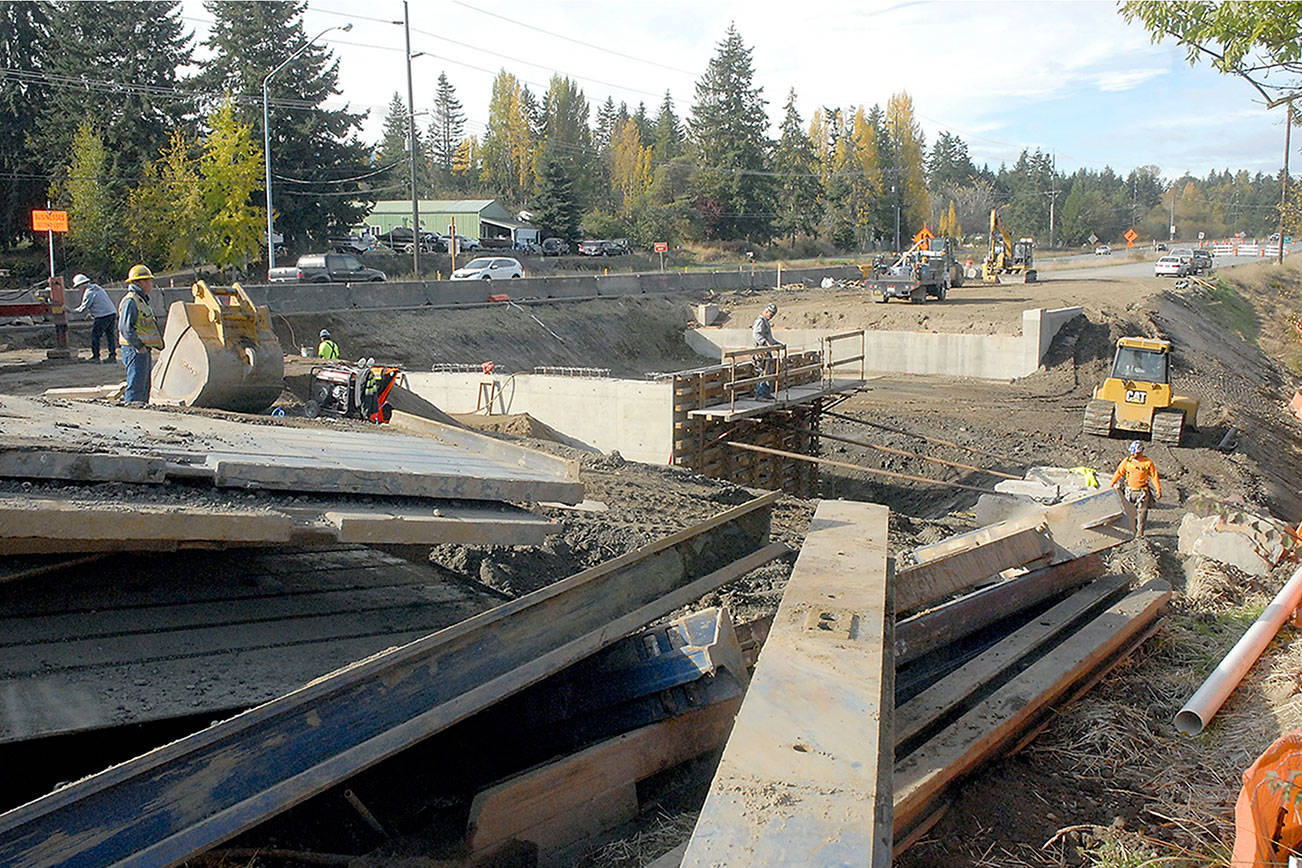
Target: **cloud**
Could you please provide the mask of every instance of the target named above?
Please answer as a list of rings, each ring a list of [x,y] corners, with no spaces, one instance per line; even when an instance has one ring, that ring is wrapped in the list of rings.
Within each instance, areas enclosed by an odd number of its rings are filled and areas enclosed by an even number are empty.
[[[1105,72],[1098,75],[1094,81],[1100,90],[1110,92],[1116,92],[1132,90],[1145,82],[1162,75],[1166,74],[1166,70],[1162,69],[1150,68],[1146,69],[1121,70]]]

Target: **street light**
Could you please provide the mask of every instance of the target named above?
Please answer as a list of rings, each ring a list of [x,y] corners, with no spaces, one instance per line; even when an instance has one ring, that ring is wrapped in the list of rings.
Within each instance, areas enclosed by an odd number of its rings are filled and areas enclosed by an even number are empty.
[[[265,176],[267,231],[268,261],[269,270],[275,267],[271,164],[269,122],[269,109],[268,86],[271,79],[287,65],[303,53],[325,34],[335,30],[350,31],[353,27],[351,22],[346,24],[328,27],[313,37],[267,74],[262,83],[264,140]]]

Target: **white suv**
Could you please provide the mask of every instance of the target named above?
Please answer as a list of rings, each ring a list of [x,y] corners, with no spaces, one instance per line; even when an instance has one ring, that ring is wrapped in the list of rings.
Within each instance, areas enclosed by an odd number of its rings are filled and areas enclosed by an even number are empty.
[[[479,257],[453,272],[450,280],[486,280],[520,278],[524,277],[524,271],[519,261],[513,258],[489,257]]]

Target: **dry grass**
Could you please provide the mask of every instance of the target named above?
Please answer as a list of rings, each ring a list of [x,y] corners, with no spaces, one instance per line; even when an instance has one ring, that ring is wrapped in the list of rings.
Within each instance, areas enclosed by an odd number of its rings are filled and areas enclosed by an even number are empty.
[[[1279,736],[1302,725],[1302,645],[1287,626],[1220,711],[1206,732],[1193,739],[1175,732],[1172,717],[1263,609],[1267,598],[1230,570],[1203,562],[1195,569],[1186,594],[1176,597],[1165,629],[1087,698],[1062,715],[1030,750],[1074,776],[1106,781],[1109,788],[1143,798],[1144,829],[1089,828],[1081,847],[1090,864],[1101,866],[1178,865],[1227,865],[1233,838],[1233,808],[1244,770]]]
[[[655,817],[650,826],[630,836],[613,842],[590,854],[582,864],[591,868],[630,868],[648,864],[689,839],[697,821],[698,813],[693,811],[675,814],[662,812]]]

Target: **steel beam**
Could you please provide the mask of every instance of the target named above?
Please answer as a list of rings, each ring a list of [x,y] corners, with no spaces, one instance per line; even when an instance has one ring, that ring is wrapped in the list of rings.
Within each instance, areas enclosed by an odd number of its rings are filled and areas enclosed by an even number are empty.
[[[826,500],[818,506],[682,864],[694,868],[722,865],[836,865],[889,866],[892,852],[893,658],[891,580],[887,549],[887,508],[879,505]]]
[[[30,868],[59,865],[174,864],[212,847],[590,654],[785,551],[779,543],[766,547],[774,492],[731,509],[703,523],[414,642],[361,661],[234,718],[64,788],[0,816],[0,864]]]

